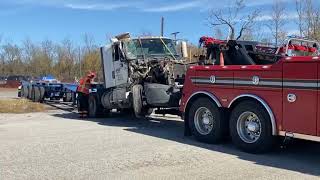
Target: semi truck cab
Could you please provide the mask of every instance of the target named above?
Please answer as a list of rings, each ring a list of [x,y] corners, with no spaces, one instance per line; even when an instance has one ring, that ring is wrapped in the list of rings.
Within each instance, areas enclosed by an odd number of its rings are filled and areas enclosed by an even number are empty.
[[[133,111],[136,117],[143,117],[150,114],[154,109],[167,108],[174,108],[178,110],[182,87],[179,78],[183,76],[186,71],[186,67],[183,62],[183,57],[177,53],[175,41],[169,38],[161,37],[142,37],[132,38],[128,32],[117,36],[111,39],[111,43],[101,48],[101,58],[103,67],[104,81],[102,85],[92,88],[89,99],[89,116],[94,117],[104,112],[114,109],[121,111]]]

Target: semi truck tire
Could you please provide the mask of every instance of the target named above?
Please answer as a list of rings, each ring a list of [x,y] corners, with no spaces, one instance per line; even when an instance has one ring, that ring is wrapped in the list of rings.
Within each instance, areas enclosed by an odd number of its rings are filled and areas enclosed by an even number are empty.
[[[222,140],[223,136],[226,132],[227,128],[226,125],[226,121],[224,120],[222,111],[209,99],[207,98],[202,97],[197,99],[196,99],[191,106],[187,115],[190,127],[192,133],[198,141],[212,144],[220,142]]]
[[[97,95],[95,94],[90,94],[88,98],[88,116],[91,118],[95,118],[100,117],[102,116],[104,112],[103,111],[104,109],[99,101],[99,99]]]
[[[143,111],[143,106],[142,95],[143,89],[142,85],[135,85],[132,87],[133,101],[133,107],[134,113],[137,118],[143,117],[144,116]]]
[[[238,104],[234,109],[231,114],[230,121],[230,134],[233,142],[237,147],[246,152],[251,153],[262,153],[266,152],[270,150],[274,144],[276,138],[272,134],[272,127],[270,117],[264,107],[260,103],[253,101],[245,101]]]
[[[40,96],[41,96],[40,92],[40,88],[36,86],[34,86],[32,92],[33,90],[33,96],[32,101],[35,102],[40,102]]]

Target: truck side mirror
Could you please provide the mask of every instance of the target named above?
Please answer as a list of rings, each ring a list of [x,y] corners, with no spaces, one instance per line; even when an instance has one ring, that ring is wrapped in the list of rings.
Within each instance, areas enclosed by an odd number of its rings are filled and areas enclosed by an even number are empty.
[[[185,41],[181,41],[181,53],[183,58],[188,58],[188,51],[187,42]]]

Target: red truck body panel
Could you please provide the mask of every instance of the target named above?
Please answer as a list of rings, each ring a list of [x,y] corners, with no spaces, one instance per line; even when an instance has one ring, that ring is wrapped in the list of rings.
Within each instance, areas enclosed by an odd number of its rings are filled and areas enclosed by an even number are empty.
[[[189,69],[186,75],[186,79],[182,97],[180,110],[184,113],[189,103],[192,95],[203,92],[210,94],[214,97],[223,108],[231,108],[235,99],[240,96],[247,95],[252,95],[262,99],[270,108],[274,117],[277,134],[281,131],[317,136],[320,136],[320,109],[319,105],[320,101],[319,86],[320,73],[318,73],[320,62],[319,57],[288,57],[280,60],[276,63],[272,65],[250,65],[246,66],[240,65],[221,66],[217,65],[203,66],[194,66]],[[290,102],[288,98],[290,94],[290,100],[295,97],[294,101]]]

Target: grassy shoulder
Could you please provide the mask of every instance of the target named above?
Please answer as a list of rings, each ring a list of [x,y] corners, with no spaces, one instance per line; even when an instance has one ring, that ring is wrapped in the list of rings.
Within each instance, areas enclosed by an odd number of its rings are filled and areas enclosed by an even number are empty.
[[[27,113],[38,112],[42,112],[46,110],[46,109],[45,105],[39,103],[35,103],[30,101],[26,99],[0,99],[0,113]]]

